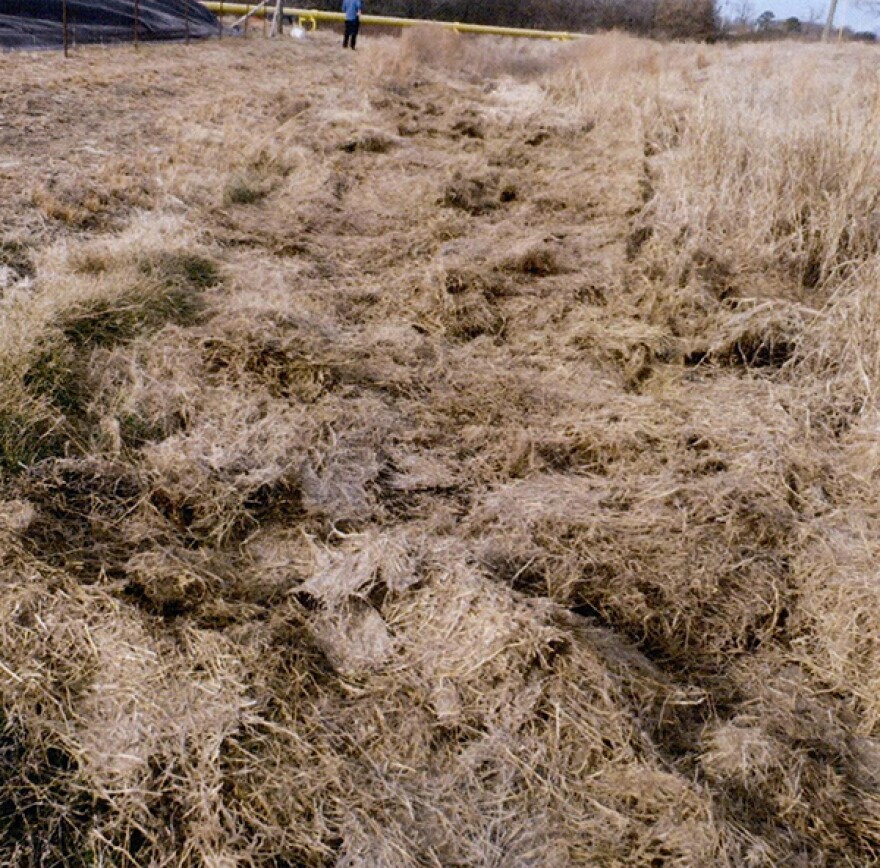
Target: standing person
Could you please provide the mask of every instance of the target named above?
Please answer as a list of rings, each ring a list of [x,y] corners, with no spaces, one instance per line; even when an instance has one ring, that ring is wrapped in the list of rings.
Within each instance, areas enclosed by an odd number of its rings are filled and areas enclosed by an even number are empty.
[[[343,45],[344,48],[348,48],[350,43],[351,50],[355,50],[360,21],[360,15],[362,8],[362,0],[342,0],[342,10],[345,14],[345,31]]]

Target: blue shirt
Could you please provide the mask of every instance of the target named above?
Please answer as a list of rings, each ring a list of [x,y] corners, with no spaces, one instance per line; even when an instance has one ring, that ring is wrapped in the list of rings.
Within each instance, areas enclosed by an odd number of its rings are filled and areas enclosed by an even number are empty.
[[[362,7],[362,0],[343,0],[342,5],[342,10],[345,14],[346,20],[351,21],[357,20],[360,14]]]

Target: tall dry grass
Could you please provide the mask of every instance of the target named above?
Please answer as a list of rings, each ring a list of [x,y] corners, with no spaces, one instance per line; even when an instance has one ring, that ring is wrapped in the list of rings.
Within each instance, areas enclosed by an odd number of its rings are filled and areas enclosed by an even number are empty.
[[[357,60],[321,35],[297,44],[253,42],[80,53],[68,66],[50,57],[0,57],[4,105],[33,126],[0,180],[0,428],[0,858],[8,865],[378,866],[397,865],[865,866],[880,853],[880,650],[875,573],[878,520],[878,255],[874,245],[877,81],[869,48],[662,46],[613,35],[575,46],[523,46],[416,31],[399,40],[365,38]],[[49,120],[67,127],[64,147]]]

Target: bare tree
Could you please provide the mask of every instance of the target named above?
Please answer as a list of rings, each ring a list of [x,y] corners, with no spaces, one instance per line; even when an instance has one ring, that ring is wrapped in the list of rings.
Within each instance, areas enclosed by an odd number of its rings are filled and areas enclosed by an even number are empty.
[[[736,24],[743,26],[751,25],[755,18],[755,8],[751,0],[734,0],[730,5],[731,20]]]
[[[821,5],[810,5],[807,10],[807,13],[804,19],[807,22],[811,24],[817,24],[825,17],[826,11],[825,7]]]
[[[511,26],[590,31],[617,28],[646,35],[651,34],[673,38],[711,39],[717,35],[719,22],[715,0],[370,0],[370,12],[374,14]],[[337,10],[339,0],[311,0],[307,5],[314,8]],[[751,0],[732,0],[746,19],[753,14]]]
[[[880,0],[855,0],[853,5],[857,8],[868,13],[873,17],[880,18]]]

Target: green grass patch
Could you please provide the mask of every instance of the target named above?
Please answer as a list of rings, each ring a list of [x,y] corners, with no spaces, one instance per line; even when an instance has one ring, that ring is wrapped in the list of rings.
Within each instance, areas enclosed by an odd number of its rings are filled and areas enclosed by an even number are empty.
[[[248,176],[236,176],[229,183],[225,189],[223,198],[226,205],[232,204],[245,205],[254,204],[265,198],[268,192],[264,184],[260,181]]]
[[[76,352],[76,348],[63,340],[57,340],[41,349],[24,370],[22,381],[28,396],[51,406],[67,416],[78,415],[83,411],[87,398],[85,360]]]
[[[139,271],[146,276],[154,278],[168,287],[188,287],[200,290],[210,289],[220,284],[221,276],[216,263],[208,257],[198,254],[175,252],[162,252],[162,253],[142,258],[138,264]]]
[[[157,331],[167,324],[190,325],[196,323],[205,306],[198,292],[190,286],[173,285],[169,282],[158,290],[152,287],[136,287],[115,297],[97,297],[81,303],[59,315],[56,323],[65,339],[79,350],[88,350],[99,347],[111,347]],[[200,279],[205,279],[204,271],[196,271]]]
[[[124,291],[85,298],[57,311],[45,330],[23,355],[6,360],[0,380],[0,466],[12,472],[48,457],[76,453],[78,443],[88,442],[90,428],[95,422],[90,416],[91,387],[90,368],[92,353],[97,349],[110,348],[156,332],[167,324],[190,325],[198,321],[205,307],[200,290],[220,280],[216,267],[208,258],[190,255],[165,254],[143,260],[143,279]],[[134,441],[147,440],[153,431],[136,430],[129,432]]]
[[[7,407],[0,407],[0,468],[15,473],[40,460],[60,453],[65,439],[58,427],[57,422],[45,408],[34,407],[17,410]],[[31,413],[23,412],[29,408]]]

